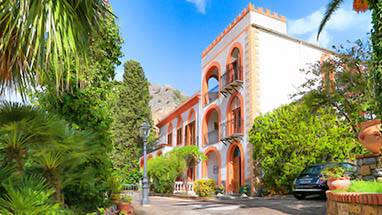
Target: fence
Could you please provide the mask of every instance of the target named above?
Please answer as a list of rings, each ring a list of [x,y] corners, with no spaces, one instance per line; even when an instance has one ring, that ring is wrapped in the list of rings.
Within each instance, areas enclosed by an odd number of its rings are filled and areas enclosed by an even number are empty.
[[[182,193],[186,192],[186,188],[183,182],[179,181],[177,181],[176,183],[175,181],[174,188],[174,193]],[[193,182],[188,182],[187,185],[188,189],[188,193],[191,194],[195,193],[194,192],[194,187]]]

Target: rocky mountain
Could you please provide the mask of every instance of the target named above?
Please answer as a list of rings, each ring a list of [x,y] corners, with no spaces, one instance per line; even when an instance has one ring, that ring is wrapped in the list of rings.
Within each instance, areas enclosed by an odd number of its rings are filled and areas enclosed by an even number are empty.
[[[152,97],[149,104],[151,108],[152,112],[152,116],[154,124],[158,123],[163,118],[172,111],[179,105],[187,99],[188,97],[187,95],[183,93],[169,85],[159,86],[158,85],[154,83],[150,83],[149,90],[151,97]]]

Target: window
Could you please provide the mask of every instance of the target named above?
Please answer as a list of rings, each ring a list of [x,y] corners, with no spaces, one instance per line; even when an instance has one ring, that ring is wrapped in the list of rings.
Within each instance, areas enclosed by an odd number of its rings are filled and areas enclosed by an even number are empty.
[[[234,133],[241,133],[241,106],[239,98],[236,96],[233,100],[231,105],[232,115],[232,124]]]
[[[171,145],[172,147],[172,132],[168,134],[167,137],[167,145]]]
[[[196,132],[195,121],[193,121],[187,125],[186,128],[185,133],[186,131],[185,137],[186,135],[186,145],[196,145]]]
[[[242,80],[242,68],[241,57],[240,52],[238,48],[234,48],[231,54],[231,62],[229,62],[228,67],[228,71],[229,75],[227,79],[228,83],[230,83],[237,80]]]
[[[182,143],[182,127],[180,127],[179,129],[178,127],[177,134],[177,145],[181,145]]]

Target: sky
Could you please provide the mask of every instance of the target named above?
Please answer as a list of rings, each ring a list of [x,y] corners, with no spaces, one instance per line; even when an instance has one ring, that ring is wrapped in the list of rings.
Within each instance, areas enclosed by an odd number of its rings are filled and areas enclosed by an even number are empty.
[[[124,40],[122,51],[125,56],[121,59],[122,65],[117,68],[116,80],[121,80],[123,73],[123,63],[130,59],[140,62],[149,81],[161,85],[168,84],[190,96],[199,90],[201,85],[201,54],[209,45],[232,21],[250,2],[257,7],[267,8],[274,12],[284,15],[287,19],[287,30],[290,35],[330,49],[333,45],[339,46],[340,44],[347,45],[347,40],[352,41],[359,39],[366,39],[371,28],[371,17],[370,12],[356,14],[352,9],[352,0],[345,0],[343,5],[332,17],[321,34],[319,42],[316,39],[318,27],[322,19],[328,0],[189,0],[110,0],[111,6],[118,19],[121,35]]]

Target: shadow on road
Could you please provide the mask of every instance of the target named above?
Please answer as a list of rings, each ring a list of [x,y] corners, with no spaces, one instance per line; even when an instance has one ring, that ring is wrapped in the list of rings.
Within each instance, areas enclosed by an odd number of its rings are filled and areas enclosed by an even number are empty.
[[[280,212],[280,214],[305,215],[317,215],[326,214],[326,200],[319,197],[312,197],[305,200],[297,200],[293,198],[279,199],[275,199],[257,198],[253,199],[231,200],[220,200],[198,201],[185,201],[172,203],[172,207],[185,207],[190,206],[194,208],[192,210],[218,209],[221,208],[222,210],[227,209],[243,208],[252,209],[258,209],[254,211],[260,211],[263,209],[269,209]],[[197,205],[197,207],[194,206]]]

